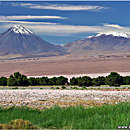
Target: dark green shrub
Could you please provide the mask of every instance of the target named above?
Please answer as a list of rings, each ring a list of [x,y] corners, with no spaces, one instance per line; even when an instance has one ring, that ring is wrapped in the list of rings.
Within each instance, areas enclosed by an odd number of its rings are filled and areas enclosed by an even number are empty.
[[[57,78],[55,77],[51,78],[49,80],[49,85],[56,85]]]
[[[116,72],[112,72],[106,77],[105,82],[106,85],[115,86],[119,86],[123,84],[123,77],[121,76]]]
[[[77,87],[73,87],[73,89],[79,89]]]
[[[81,87],[84,89],[86,89],[86,86]]]
[[[14,87],[11,89],[20,89],[18,87]]]
[[[70,79],[70,85],[78,85],[78,81],[77,78],[73,77]]]
[[[7,84],[7,78],[5,77],[1,77],[0,80],[0,86],[6,86]]]
[[[66,85],[64,84],[68,83],[68,78],[61,76],[57,78],[56,83],[58,85]]]
[[[80,87],[85,86],[91,86],[92,84],[92,79],[91,78],[87,76],[82,76],[84,77],[80,77],[76,80],[78,80],[78,86],[82,86]]]
[[[92,84],[95,86],[105,85],[105,77],[101,76],[102,77],[98,76],[100,77],[94,78],[92,80]]]
[[[32,77],[30,77],[28,81],[29,83],[29,85],[33,86],[38,84],[36,78]]]
[[[61,89],[65,89],[67,88],[63,85],[62,84]]]
[[[56,89],[59,89],[59,87],[56,87]]]
[[[7,85],[10,86],[28,86],[29,84],[27,77],[28,76],[22,75],[18,72],[15,72],[14,75],[10,75],[10,76],[7,80]]]
[[[39,78],[39,85],[49,85],[49,81],[48,77],[41,77],[43,78]]]
[[[130,85],[130,76],[125,76],[127,77],[123,77],[123,84],[126,85]]]

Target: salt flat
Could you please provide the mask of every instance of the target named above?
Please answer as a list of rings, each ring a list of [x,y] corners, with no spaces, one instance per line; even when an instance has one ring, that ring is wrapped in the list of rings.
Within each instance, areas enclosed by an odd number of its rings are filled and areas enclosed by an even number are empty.
[[[19,106],[25,105],[30,106],[34,108],[36,107],[41,108],[52,107],[50,106],[58,105],[62,107],[72,106],[81,105],[86,106],[97,105],[106,104],[106,103],[110,104],[114,104],[119,102],[130,101],[130,91],[109,91],[91,90],[0,90],[0,105],[2,106],[6,106],[6,107],[14,105]]]

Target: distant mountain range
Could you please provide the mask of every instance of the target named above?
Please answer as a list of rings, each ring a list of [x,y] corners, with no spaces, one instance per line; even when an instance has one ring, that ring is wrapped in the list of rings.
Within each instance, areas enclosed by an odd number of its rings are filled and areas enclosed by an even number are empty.
[[[16,25],[10,28],[6,31],[1,34],[0,35],[0,56],[4,55],[17,54],[27,56],[25,57],[31,56],[33,56],[32,57],[37,55],[40,56],[50,56],[61,55],[75,53],[81,54],[79,53],[94,52],[119,52],[129,52],[130,50],[130,35],[125,33],[115,32],[104,33],[100,33],[94,36],[91,36],[85,39],[81,40],[74,41],[66,44],[64,46],[54,45],[42,39],[34,33],[26,28],[20,25]]]
[[[52,54],[56,55],[65,54],[64,48],[63,48],[60,46],[51,44],[46,41],[45,41],[35,34],[26,28],[20,25],[16,25],[10,28],[6,31],[1,34],[0,35],[0,55],[20,54],[23,55],[31,55],[44,53],[45,54]]]
[[[67,52],[71,53],[75,53],[92,52],[103,52],[105,53],[106,51],[121,52],[129,52],[130,50],[130,35],[125,33],[115,32],[110,32],[108,33],[100,33],[94,36],[89,36],[91,37],[81,40],[79,40],[68,43],[63,46],[65,48]]]

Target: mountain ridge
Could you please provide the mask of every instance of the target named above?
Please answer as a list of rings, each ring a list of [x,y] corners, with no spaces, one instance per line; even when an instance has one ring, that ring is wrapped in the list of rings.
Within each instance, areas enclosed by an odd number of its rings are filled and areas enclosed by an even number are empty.
[[[108,32],[104,33],[100,33],[96,35],[93,37],[98,37],[102,35],[107,35],[105,36],[110,35],[118,37],[130,38],[130,34],[123,32]],[[94,36],[92,36],[88,37],[90,38]]]
[[[106,51],[121,52],[126,52],[130,51],[130,35],[125,33],[121,33],[117,32],[119,33],[100,33],[94,36],[92,36],[88,38],[80,40],[78,40],[71,42],[68,43],[63,46],[69,54],[70,53],[74,53],[79,52],[77,53],[88,52],[103,52],[105,53]]]

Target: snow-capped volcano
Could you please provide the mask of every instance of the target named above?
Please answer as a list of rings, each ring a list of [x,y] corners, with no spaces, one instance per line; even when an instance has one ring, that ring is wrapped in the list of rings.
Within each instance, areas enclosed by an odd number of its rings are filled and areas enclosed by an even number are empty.
[[[130,34],[119,32],[109,32],[105,33],[100,33],[95,36],[96,37],[98,37],[102,35],[107,35],[105,36],[110,35],[118,37],[130,38]],[[90,37],[92,37],[91,35]]]
[[[46,41],[42,39],[26,28],[20,25],[16,25],[10,28],[6,31],[1,34],[0,35],[0,55],[18,54],[23,55],[36,55],[43,54],[43,53],[48,55],[52,54],[56,55],[65,54],[64,49],[60,46],[51,44]]]
[[[100,33],[94,36],[89,36],[91,37],[82,40],[78,40],[73,42],[67,43],[67,44],[63,46],[69,53],[74,53],[91,52],[100,52],[104,51],[103,52],[107,51],[120,52],[129,52],[130,50],[130,35],[126,33],[116,32],[110,32],[106,33]]]
[[[12,31],[16,32],[15,33],[28,34],[33,34],[33,32],[32,32],[28,29],[24,27],[21,25],[14,25],[11,30]]]

